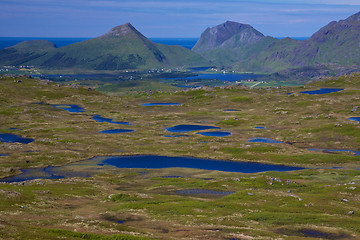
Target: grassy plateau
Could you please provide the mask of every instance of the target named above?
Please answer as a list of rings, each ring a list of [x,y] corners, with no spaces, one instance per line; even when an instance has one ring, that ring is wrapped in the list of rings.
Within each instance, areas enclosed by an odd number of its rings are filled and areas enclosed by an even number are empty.
[[[97,90],[79,85],[69,85],[17,75],[0,75],[0,133],[11,133],[34,139],[30,144],[0,142],[0,179],[22,173],[20,169],[60,166],[76,168],[76,163],[98,156],[115,156],[144,154],[168,156],[188,156],[220,160],[240,161],[287,165],[306,168],[304,170],[285,172],[237,173],[181,168],[155,169],[126,169],[103,167],[90,177],[78,177],[58,179],[40,179],[11,183],[0,182],[0,239],[243,239],[360,239],[360,158],[351,151],[360,151],[360,123],[347,118],[360,116],[360,74],[352,74],[337,78],[331,78],[298,87],[250,88],[242,86],[206,87],[199,89],[183,89],[170,87],[157,91],[132,91],[127,94],[116,94],[109,83]],[[210,125],[232,133],[227,137],[209,137],[200,135],[195,132],[181,133],[189,136],[174,138],[163,135],[177,135],[164,129],[181,124]],[[77,104],[84,108],[85,112],[73,113],[53,107],[52,104]],[[338,92],[319,95],[302,94],[301,91],[316,90],[324,87],[345,89]],[[133,125],[120,125],[92,120],[94,114],[120,122],[128,122]],[[131,129],[135,132],[102,135],[99,131],[117,128]],[[284,143],[248,143],[249,138],[270,138]],[[142,103],[170,102],[182,104],[177,106],[160,106],[146,107]],[[193,189],[223,192],[228,194],[215,194],[193,191],[187,195],[180,191]],[[115,90],[140,84],[136,79],[124,84],[115,85]],[[352,150],[347,152],[321,151],[325,149]],[[160,82],[156,82],[154,89],[161,88]],[[321,149],[314,152],[308,149]],[[110,90],[114,94],[106,95]]]

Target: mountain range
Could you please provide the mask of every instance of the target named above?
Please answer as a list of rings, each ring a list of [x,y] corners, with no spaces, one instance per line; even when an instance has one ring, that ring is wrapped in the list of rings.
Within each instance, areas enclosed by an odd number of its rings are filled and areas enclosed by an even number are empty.
[[[192,50],[198,53],[216,65],[227,67],[231,66],[236,69],[243,71],[266,72],[274,72],[292,68],[308,66],[330,65],[337,66],[344,66],[348,67],[352,66],[359,67],[360,63],[360,12],[344,20],[338,21],[334,21],[319,30],[308,39],[302,41],[298,41],[290,38],[278,39],[264,35],[249,25],[229,21],[214,27],[205,30]]]
[[[312,35],[309,39],[300,41],[289,38],[279,39],[269,36],[265,36],[250,25],[229,21],[214,27],[205,30],[192,50],[177,46],[170,46],[152,42],[138,31],[129,23],[115,27],[105,34],[99,37],[58,48],[53,43],[44,40],[26,41],[13,46],[0,50],[0,65],[33,65],[40,68],[59,69],[65,69],[69,68],[97,70],[146,69],[154,68],[181,67],[214,66],[247,72],[270,73],[285,71],[295,68],[296,74],[300,71],[309,71],[311,76],[316,69],[323,71],[338,69],[360,69],[360,12],[344,20],[331,22]]]
[[[5,65],[32,65],[43,68],[51,68],[62,69],[70,68],[100,70],[144,69],[162,67],[183,67],[202,66],[210,64],[203,57],[188,49],[178,46],[170,46],[152,42],[133,27],[129,22],[128,23],[115,27],[105,34],[99,37],[58,48],[51,42],[43,40],[25,41],[14,46],[0,50],[0,64]]]

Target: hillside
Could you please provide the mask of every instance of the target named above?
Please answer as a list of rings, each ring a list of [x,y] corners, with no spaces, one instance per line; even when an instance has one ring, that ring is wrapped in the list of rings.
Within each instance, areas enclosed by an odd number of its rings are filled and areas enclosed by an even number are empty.
[[[177,67],[200,66],[206,65],[207,61],[197,54],[189,50],[179,46],[170,46],[154,43],[148,39],[135,29],[129,22],[125,24],[115,27],[105,34],[99,37],[58,48],[41,47],[37,48],[31,46],[27,47],[25,45],[40,45],[40,43],[21,43],[13,47],[0,50],[0,64],[5,65],[17,65],[21,64],[26,65],[33,65],[37,67],[62,69],[60,68],[74,68],[98,70],[114,70],[165,67]]]
[[[308,66],[331,65],[335,68],[340,67],[357,67],[360,63],[360,48],[358,39],[360,38],[360,12],[346,19],[336,22],[332,22],[315,33],[309,39],[302,41],[297,41],[291,38],[287,38],[280,40],[270,37],[266,37],[248,25],[240,24],[236,24],[239,26],[246,26],[246,31],[250,31],[254,34],[246,34],[242,41],[232,41],[233,44],[227,44],[232,38],[239,39],[239,35],[244,37],[244,30],[240,28],[232,32],[228,31],[227,40],[219,44],[208,45],[214,39],[220,38],[224,35],[219,26],[227,26],[228,22],[210,29],[205,30],[198,42],[193,50],[219,66],[232,67],[242,71],[265,72],[274,72],[287,69]],[[213,31],[213,34],[208,34]]]
[[[34,40],[32,41],[25,41],[18,44],[12,47],[7,48],[3,49],[0,49],[0,65],[12,65],[16,66],[24,64],[45,55],[50,51],[56,49],[55,45],[51,42],[44,40]]]

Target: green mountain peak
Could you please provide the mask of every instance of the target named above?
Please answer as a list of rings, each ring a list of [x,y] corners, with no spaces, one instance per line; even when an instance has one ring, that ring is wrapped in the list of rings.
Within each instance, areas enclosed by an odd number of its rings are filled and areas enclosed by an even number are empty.
[[[136,28],[132,26],[129,22],[122,25],[117,26],[113,28],[109,31],[100,37],[122,37],[132,34],[140,35],[138,36],[144,37],[140,32],[135,29]]]

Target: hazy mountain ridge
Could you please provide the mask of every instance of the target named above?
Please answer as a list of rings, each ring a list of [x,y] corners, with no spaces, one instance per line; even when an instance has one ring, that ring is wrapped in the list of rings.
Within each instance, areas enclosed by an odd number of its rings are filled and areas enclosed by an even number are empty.
[[[328,64],[338,67],[343,66],[352,66],[360,64],[360,12],[344,20],[331,22],[312,35],[309,39],[302,41],[287,38],[280,40],[260,34],[256,34],[257,38],[249,35],[247,39],[241,41],[236,44],[221,44],[210,46],[206,43],[217,37],[209,35],[210,27],[204,32],[193,50],[219,66],[226,67],[231,67],[243,71],[266,72],[275,72],[290,68],[294,68],[306,66],[314,66]],[[227,36],[228,40],[243,33],[243,29],[237,32],[233,32],[233,36]],[[252,29],[251,26],[238,23],[237,25],[249,26],[246,29]],[[219,25],[210,29],[219,29]],[[220,30],[220,37],[223,35]],[[226,26],[228,22],[222,24]],[[254,33],[258,32],[254,28]]]
[[[51,48],[45,47],[37,49],[33,47],[25,48],[20,47],[25,43],[20,43],[12,47],[0,50],[0,64],[15,65],[23,64],[26,65],[31,65],[48,68],[74,68],[100,70],[114,70],[161,67],[175,67],[202,66],[209,63],[199,55],[189,50],[179,46],[169,46],[152,42],[133,27],[130,23],[127,23],[113,28],[110,31],[99,37],[65,46],[60,48]]]

